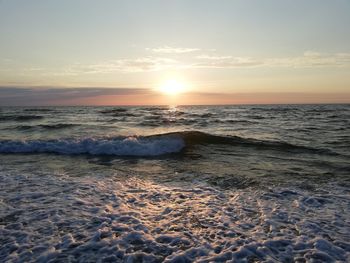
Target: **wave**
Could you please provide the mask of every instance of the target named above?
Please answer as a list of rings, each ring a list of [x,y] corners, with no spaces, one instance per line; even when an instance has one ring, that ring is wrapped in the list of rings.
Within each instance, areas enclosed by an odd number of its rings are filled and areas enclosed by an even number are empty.
[[[50,112],[54,111],[54,109],[44,108],[27,108],[29,109],[24,109],[24,111],[29,112]]]
[[[181,118],[176,119],[174,118],[168,118],[150,119],[145,118],[145,120],[141,122],[138,123],[138,126],[143,126],[156,127],[174,125],[172,126],[179,125],[192,125],[198,122],[197,120]]]
[[[3,115],[5,116],[0,116],[0,121],[28,121],[42,119],[45,117],[38,115]]]
[[[151,106],[149,107],[142,107],[141,109],[145,111],[164,111],[169,110],[169,106]]]
[[[111,109],[106,109],[98,112],[109,117],[137,117],[140,115],[131,112],[126,108],[115,108]]]
[[[37,125],[41,128],[48,129],[62,129],[78,126],[81,124],[65,123],[59,123],[57,124],[47,124]]]
[[[4,141],[0,141],[0,153],[51,153],[71,155],[81,154],[100,155],[131,156],[155,156],[179,152],[183,149],[185,145],[183,140],[179,137],[169,136],[171,137],[164,136],[166,137],[129,137],[107,138],[96,138],[74,139],[41,140],[14,141],[8,140]]]
[[[187,115],[191,116],[189,117],[196,118],[205,118],[205,119],[214,117],[217,114],[211,113],[191,113]]]
[[[101,110],[100,113],[105,114],[113,114],[126,112],[129,110],[126,108],[113,108],[109,109]]]
[[[20,125],[15,127],[15,129],[22,130],[28,130],[40,128],[38,129],[44,129],[51,130],[60,129],[71,128],[69,127],[79,126],[79,124],[59,123],[57,124],[48,124],[30,125]]]
[[[241,119],[213,119],[215,120],[212,120],[212,122],[217,123],[236,124],[254,124],[258,123],[257,121]]]
[[[118,156],[155,156],[180,152],[187,148],[202,144],[217,144],[232,145],[262,150],[275,150],[283,152],[311,153],[318,154],[339,155],[327,149],[320,149],[296,145],[284,142],[270,141],[266,141],[235,136],[227,136],[215,135],[197,131],[183,131],[147,136],[117,137],[115,138],[95,138],[73,139],[41,140],[16,141],[8,140],[0,141],[0,153],[46,153],[69,154],[113,155]]]
[[[339,154],[327,149],[314,148],[306,146],[302,146],[280,141],[273,141],[259,140],[251,138],[245,138],[237,136],[229,136],[215,135],[197,131],[185,131],[183,132],[178,132],[168,133],[167,136],[180,136],[184,140],[187,147],[194,145],[203,144],[221,144],[248,147],[265,150],[275,150],[285,152],[297,152],[312,153],[332,155],[337,155]]]

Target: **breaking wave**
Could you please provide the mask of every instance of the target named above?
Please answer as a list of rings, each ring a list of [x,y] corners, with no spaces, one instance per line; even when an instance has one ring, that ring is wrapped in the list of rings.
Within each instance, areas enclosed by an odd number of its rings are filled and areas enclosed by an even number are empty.
[[[167,138],[128,137],[119,137],[117,138],[96,138],[74,139],[41,140],[15,141],[0,141],[0,153],[52,153],[73,155],[78,154],[105,155],[126,156],[154,156],[173,153],[181,151],[184,147],[184,141],[180,138],[171,137]]]
[[[319,154],[336,155],[338,154],[329,150],[296,145],[284,142],[258,140],[249,138],[244,138],[236,136],[226,136],[214,135],[197,131],[183,131],[181,132],[176,132],[146,136],[117,137],[113,138],[94,138],[72,139],[42,140],[21,140],[23,141],[4,140],[0,141],[0,153],[46,153],[69,154],[113,155],[118,156],[155,156],[180,152],[186,148],[201,144],[222,144],[243,147],[249,147],[262,150],[275,150],[285,152],[312,153]]]

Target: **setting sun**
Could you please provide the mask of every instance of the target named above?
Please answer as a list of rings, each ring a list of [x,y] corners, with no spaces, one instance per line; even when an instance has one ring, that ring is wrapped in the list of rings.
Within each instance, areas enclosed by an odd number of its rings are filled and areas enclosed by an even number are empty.
[[[160,86],[159,90],[163,93],[170,95],[175,95],[181,93],[185,91],[185,84],[176,80],[172,79],[166,81]]]

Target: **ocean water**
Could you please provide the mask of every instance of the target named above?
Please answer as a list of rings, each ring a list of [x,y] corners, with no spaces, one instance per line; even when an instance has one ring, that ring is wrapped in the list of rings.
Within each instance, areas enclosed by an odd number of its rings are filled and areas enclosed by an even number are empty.
[[[0,107],[0,262],[227,262],[350,262],[350,105],[253,105],[245,106],[110,107]]]

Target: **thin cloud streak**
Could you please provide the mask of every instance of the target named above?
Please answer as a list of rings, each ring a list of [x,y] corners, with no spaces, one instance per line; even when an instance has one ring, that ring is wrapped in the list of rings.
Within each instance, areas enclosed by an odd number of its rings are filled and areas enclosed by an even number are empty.
[[[195,57],[198,59],[202,59],[213,60],[231,59],[233,57],[231,56],[221,56],[205,55],[200,55]]]
[[[77,64],[68,68],[65,73],[78,75],[79,74],[93,74],[119,72],[123,73],[146,72],[169,70],[194,69],[224,69],[247,68],[255,68],[259,67],[274,68],[278,67],[293,68],[335,67],[339,67],[350,66],[350,53],[325,54],[314,52],[305,52],[303,55],[294,57],[270,58],[235,57],[233,56],[217,56],[203,55],[185,60],[162,57],[144,57],[133,59],[123,59],[110,61],[102,63],[87,65],[81,65]],[[191,63],[187,61],[191,59]]]
[[[63,75],[69,75],[92,74],[106,74],[115,72],[128,73],[146,72],[159,71],[176,68],[180,67],[179,61],[170,58],[156,57],[140,57],[142,58],[130,59],[126,59],[112,60],[110,61],[87,65],[79,64],[78,63],[68,67],[68,68],[61,72],[57,72]]]
[[[197,48],[184,48],[178,47],[162,46],[164,47],[152,48],[146,48],[146,50],[151,51],[157,53],[165,53],[169,54],[174,53],[176,54],[187,53],[198,51],[201,49]]]
[[[249,57],[216,56],[209,56],[207,55],[197,56],[198,59],[203,60],[202,62],[193,65],[193,67],[202,68],[239,68],[262,67],[280,67],[301,68],[324,67],[335,67],[350,66],[350,53],[323,54],[317,52],[307,51],[301,56],[291,57],[258,59]]]
[[[95,98],[101,96],[119,96],[142,95],[147,95],[152,94],[152,91],[148,89],[134,88],[106,88],[102,87],[86,88],[83,87],[79,88],[70,88],[48,87],[0,87],[0,105],[4,106],[11,105],[64,105],[68,101],[77,101],[88,98]]]
[[[149,72],[157,72],[169,70],[213,69],[240,69],[263,68],[303,68],[307,69],[314,68],[338,68],[350,66],[350,53],[335,53],[331,54],[308,51],[299,56],[289,57],[263,58],[245,57],[227,55],[203,54],[195,56],[189,56],[177,58],[159,56],[148,56],[136,58],[127,58],[117,59],[90,64],[75,63],[65,67],[54,69],[46,69],[42,67],[35,66],[16,70],[16,75],[29,75],[33,74],[44,77],[51,76],[60,77],[86,75],[119,73],[123,74]],[[0,71],[13,71],[8,68],[0,68]]]

